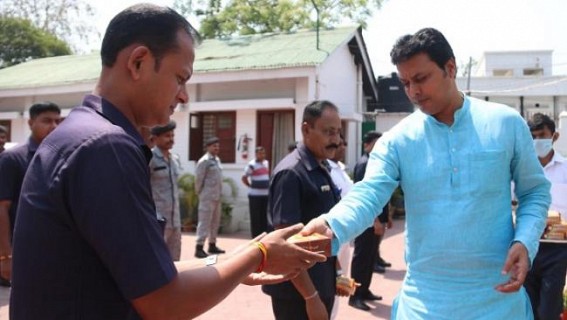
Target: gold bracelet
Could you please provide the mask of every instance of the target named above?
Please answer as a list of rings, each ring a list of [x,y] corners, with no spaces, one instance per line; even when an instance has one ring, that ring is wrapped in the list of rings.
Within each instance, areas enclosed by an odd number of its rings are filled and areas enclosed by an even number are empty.
[[[12,259],[12,255],[8,255],[6,256],[0,256],[0,261],[6,260],[8,259]]]
[[[255,272],[255,273],[259,273],[262,272],[265,266],[267,260],[267,256],[268,256],[267,250],[263,243],[259,241],[255,241],[254,243],[261,252],[262,254],[262,258],[261,262]]]

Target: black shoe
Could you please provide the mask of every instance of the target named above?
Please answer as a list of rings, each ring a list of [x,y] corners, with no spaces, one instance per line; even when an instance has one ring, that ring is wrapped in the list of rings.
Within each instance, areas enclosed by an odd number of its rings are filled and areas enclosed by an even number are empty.
[[[212,243],[208,245],[210,246],[209,247],[208,252],[211,254],[223,254],[227,251],[221,249],[216,246],[216,244]]]
[[[364,300],[375,301],[379,301],[383,299],[383,297],[381,296],[375,295],[371,292],[369,292],[364,298]]]
[[[208,257],[208,255],[203,249],[203,245],[198,245],[196,246],[195,257],[200,258],[204,258]]]
[[[382,266],[383,267],[387,268],[392,266],[392,264],[384,260],[380,257],[378,257],[376,261],[376,263]]]
[[[377,264],[375,264],[373,270],[374,272],[382,274],[386,272],[386,270],[384,266]]]
[[[351,297],[349,300],[349,306],[351,306],[357,309],[365,311],[369,311],[371,309],[363,300],[359,298]]]

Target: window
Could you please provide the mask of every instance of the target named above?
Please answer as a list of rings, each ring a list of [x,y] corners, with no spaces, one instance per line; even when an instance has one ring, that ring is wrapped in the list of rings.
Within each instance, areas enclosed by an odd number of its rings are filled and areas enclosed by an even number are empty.
[[[526,76],[543,76],[543,69],[541,68],[527,68],[523,70],[523,75]]]
[[[7,139],[8,142],[11,142],[11,130],[12,132],[11,124],[11,120],[0,120],[0,125],[4,126],[8,130]]]
[[[211,137],[215,136],[219,138],[220,148],[219,157],[223,163],[234,163],[236,155],[235,145],[236,143],[236,112],[203,112],[205,113],[190,114],[189,160],[197,161],[205,153],[205,141]]]
[[[295,141],[294,124],[294,119],[295,115],[294,111],[259,111],[257,114],[257,134],[256,141],[258,141],[258,146],[263,146],[266,151],[266,157],[270,163],[270,166],[272,171],[280,160],[287,155],[289,144]]]
[[[493,76],[497,77],[500,76],[513,76],[513,70],[511,69],[494,69],[493,72]]]

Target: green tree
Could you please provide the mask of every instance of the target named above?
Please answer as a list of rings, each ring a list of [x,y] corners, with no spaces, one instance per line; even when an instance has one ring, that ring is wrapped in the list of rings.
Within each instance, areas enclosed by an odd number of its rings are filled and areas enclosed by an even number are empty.
[[[220,0],[175,0],[173,7],[185,16],[194,16],[200,20],[200,33],[203,38],[214,38],[238,34],[242,35],[269,32],[287,32],[302,28],[310,28],[316,25],[316,11],[319,11],[320,27],[330,27],[347,22],[359,24],[365,27],[367,19],[372,16],[373,9],[379,9],[384,0],[242,0],[232,0],[224,3]]]
[[[84,0],[1,0],[0,9],[0,14],[6,16],[20,18],[29,20],[36,27],[70,43],[78,41],[84,41],[88,42],[92,37],[100,37],[93,23],[95,12],[94,8]]]
[[[27,61],[35,58],[65,55],[71,54],[71,51],[67,43],[59,39],[54,35],[39,29],[32,25],[30,21],[24,19],[9,17],[0,17],[0,68],[6,67]]]

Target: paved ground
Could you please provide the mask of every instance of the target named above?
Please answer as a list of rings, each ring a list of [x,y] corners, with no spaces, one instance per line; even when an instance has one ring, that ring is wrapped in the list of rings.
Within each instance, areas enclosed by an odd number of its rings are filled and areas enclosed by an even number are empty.
[[[384,300],[374,303],[368,303],[372,308],[370,312],[361,311],[348,306],[348,298],[338,298],[340,307],[337,319],[355,319],[359,320],[372,319],[389,319],[391,305],[405,273],[405,265],[403,259],[404,246],[403,241],[403,220],[394,220],[394,227],[386,232],[386,236],[381,246],[382,256],[393,265],[384,275],[374,273],[371,288],[375,294],[383,296]],[[263,294],[259,287],[253,287],[241,285],[220,304],[208,312],[197,318],[201,320],[236,319],[249,320],[258,320],[273,319],[269,297]],[[218,240],[218,245],[224,249],[230,250],[248,241],[248,234],[238,233],[229,235],[222,235]],[[187,233],[183,235],[182,259],[193,259],[195,233]],[[0,287],[0,320],[8,320],[9,289]]]

